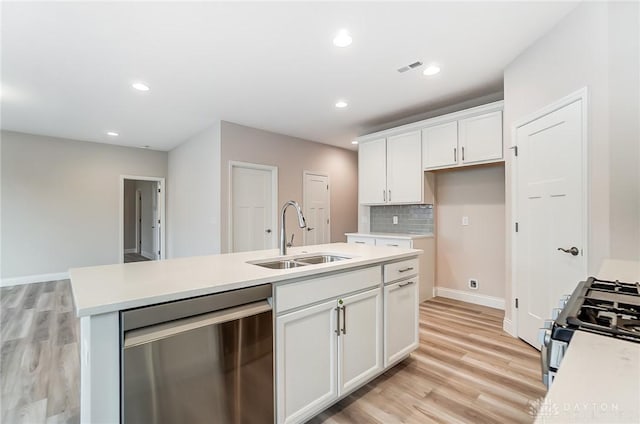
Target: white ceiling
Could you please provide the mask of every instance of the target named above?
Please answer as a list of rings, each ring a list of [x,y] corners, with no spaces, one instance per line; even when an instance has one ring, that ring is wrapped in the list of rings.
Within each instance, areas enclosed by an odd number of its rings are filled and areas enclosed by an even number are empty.
[[[22,2],[2,2],[2,129],[91,141],[168,150],[220,119],[325,143],[351,148],[350,140],[385,122],[440,106],[502,90],[502,73],[507,64],[575,7],[575,2],[316,2],[244,3],[190,2]],[[401,74],[396,69],[417,60],[440,63],[443,72],[433,78],[424,77],[421,68]],[[354,40],[350,48],[336,48],[331,41],[340,28],[348,28]],[[132,81],[145,81],[152,89],[144,94],[131,89]],[[343,110],[333,107],[337,99],[346,99],[350,105]],[[121,133],[116,139],[106,135],[107,130]]]

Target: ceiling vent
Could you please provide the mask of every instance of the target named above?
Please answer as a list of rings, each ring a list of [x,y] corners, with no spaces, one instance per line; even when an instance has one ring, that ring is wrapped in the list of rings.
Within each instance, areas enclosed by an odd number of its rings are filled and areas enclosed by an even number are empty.
[[[399,73],[403,73],[412,69],[414,69],[423,65],[423,62],[419,61],[417,61],[410,64],[397,69],[397,70]]]

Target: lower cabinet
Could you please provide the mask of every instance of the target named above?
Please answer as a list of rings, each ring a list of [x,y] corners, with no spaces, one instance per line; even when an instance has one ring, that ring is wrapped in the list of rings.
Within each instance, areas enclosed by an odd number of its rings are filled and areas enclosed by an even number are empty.
[[[418,276],[416,276],[389,284],[384,287],[384,366],[386,367],[400,360],[417,348],[419,341]]]
[[[359,293],[333,299],[329,301],[276,317],[276,367],[277,423],[296,423],[305,421],[332,403],[341,395],[359,386],[382,370],[382,290],[379,287]]]

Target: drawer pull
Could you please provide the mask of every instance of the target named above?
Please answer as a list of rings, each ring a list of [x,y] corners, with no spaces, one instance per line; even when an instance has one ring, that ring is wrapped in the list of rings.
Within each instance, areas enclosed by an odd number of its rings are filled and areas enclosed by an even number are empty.
[[[402,269],[398,270],[398,272],[402,273],[413,270],[415,268],[411,267],[409,267]]]
[[[414,281],[409,281],[409,282],[397,285],[399,286],[397,287],[403,287],[408,286],[414,284]]]
[[[363,241],[355,241],[356,244],[367,244]]]
[[[399,247],[399,245],[397,244],[387,244],[387,246],[395,247]]]

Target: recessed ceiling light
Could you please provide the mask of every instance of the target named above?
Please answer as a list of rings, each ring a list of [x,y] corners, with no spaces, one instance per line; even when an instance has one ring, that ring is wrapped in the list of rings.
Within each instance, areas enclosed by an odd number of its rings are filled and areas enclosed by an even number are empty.
[[[353,140],[351,143],[351,144],[356,145],[358,144],[358,141],[357,140]]]
[[[339,100],[335,105],[336,108],[344,108],[348,106],[347,102],[346,102],[343,100]]]
[[[114,137],[120,136],[119,135],[119,133],[111,131],[107,132],[107,135]]]
[[[132,87],[137,90],[142,91],[149,91],[149,87],[145,84],[140,82],[137,82],[132,84]]]
[[[338,32],[336,36],[333,40],[333,44],[338,47],[346,47],[352,44],[352,38],[349,34],[349,32],[345,29],[343,29]]]
[[[438,65],[432,64],[433,65],[429,65],[423,72],[423,74],[427,76],[431,76],[435,75],[439,73],[441,69],[440,68]]]

